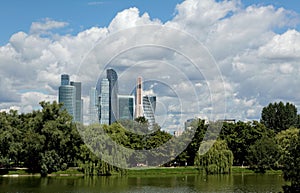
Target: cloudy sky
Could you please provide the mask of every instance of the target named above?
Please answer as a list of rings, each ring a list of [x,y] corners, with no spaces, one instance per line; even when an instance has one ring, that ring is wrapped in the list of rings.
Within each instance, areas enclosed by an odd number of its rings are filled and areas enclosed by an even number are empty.
[[[1,2],[0,15],[0,111],[15,109],[21,112],[28,112],[39,108],[39,101],[45,100],[50,101],[57,100],[58,88],[60,84],[60,74],[69,73],[72,79],[83,83],[83,97],[85,101],[85,119],[88,112],[88,92],[91,87],[96,85],[97,79],[102,76],[107,67],[115,68],[120,78],[120,93],[129,94],[133,89],[137,76],[143,76],[146,94],[158,95],[157,120],[165,129],[172,130],[179,128],[187,118],[200,117],[209,119],[230,118],[245,121],[260,118],[261,109],[269,103],[279,101],[292,102],[300,109],[300,24],[300,5],[299,1],[251,0],[232,1],[200,0],[177,0],[151,1],[129,0],[103,1],[68,0],[64,1],[23,1],[11,0]]]

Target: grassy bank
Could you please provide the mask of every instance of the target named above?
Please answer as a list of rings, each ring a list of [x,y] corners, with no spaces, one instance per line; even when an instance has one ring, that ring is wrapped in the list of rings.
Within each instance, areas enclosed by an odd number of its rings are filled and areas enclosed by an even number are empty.
[[[185,174],[183,175],[199,174],[199,170],[195,167],[190,166],[192,167],[140,167],[128,169],[126,175],[129,176],[135,176],[154,175],[180,175]],[[68,170],[55,172],[49,175],[50,176],[83,176],[84,174],[76,169],[74,168],[69,168]],[[7,176],[11,175],[13,176],[17,175],[22,176],[26,176],[31,175],[38,176],[39,174],[30,173],[25,169],[17,169],[19,170],[13,169],[15,170],[8,170],[4,173],[1,174]],[[245,167],[234,166],[233,165],[231,174],[238,174],[242,173],[247,174],[254,174],[255,172]],[[268,174],[282,174],[282,170],[269,170],[265,173]]]

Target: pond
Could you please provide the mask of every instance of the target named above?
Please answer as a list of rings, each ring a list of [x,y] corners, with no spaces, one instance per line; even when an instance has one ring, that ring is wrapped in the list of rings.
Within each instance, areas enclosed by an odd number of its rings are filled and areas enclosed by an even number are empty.
[[[267,174],[263,175],[259,174],[234,174],[230,175],[214,175],[208,176],[194,175],[152,176],[130,177],[132,176],[118,177],[114,176],[108,177],[48,177],[44,178],[36,177],[0,177],[0,192],[13,193],[88,193],[92,192],[109,193],[172,193],[186,193],[209,192],[278,192],[282,191],[281,187],[285,183],[281,175],[275,174]]]

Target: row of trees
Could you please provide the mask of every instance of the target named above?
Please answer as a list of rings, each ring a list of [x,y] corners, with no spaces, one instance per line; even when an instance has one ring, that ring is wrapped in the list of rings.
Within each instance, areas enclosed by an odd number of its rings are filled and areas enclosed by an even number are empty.
[[[152,157],[161,157],[161,160],[171,160],[165,166],[171,165],[175,163],[182,165],[196,166],[206,173],[229,173],[232,165],[249,165],[251,169],[260,172],[264,172],[268,169],[283,169],[285,179],[291,181],[293,186],[299,186],[298,178],[300,170],[299,150],[300,146],[299,133],[299,118],[296,107],[291,104],[275,103],[263,108],[261,122],[255,121],[249,122],[223,123],[221,132],[217,132],[219,122],[206,125],[202,119],[195,120],[191,125],[191,129],[186,131],[178,138],[172,137],[169,133],[162,131],[158,125],[154,126],[152,132],[148,130],[147,120],[140,118],[135,121],[122,121],[109,126],[105,125],[76,126],[66,111],[61,108],[61,104],[45,102],[40,102],[42,109],[25,114],[19,114],[15,111],[5,112],[0,112],[0,167],[23,166],[34,172],[39,171],[42,175],[76,166],[86,174],[97,175],[109,175],[114,172],[127,172],[120,167],[134,166],[138,163],[146,163],[151,166],[161,164]],[[199,150],[200,147],[212,147],[203,155]],[[149,154],[142,154],[136,151],[129,150],[151,150]],[[116,167],[107,163],[118,163]],[[176,149],[182,149],[182,152],[176,153]],[[170,142],[168,146],[163,146],[166,142]],[[211,139],[217,139],[216,143]],[[121,151],[119,147],[124,147]],[[206,141],[203,141],[205,135]],[[116,153],[122,151],[122,154]]]

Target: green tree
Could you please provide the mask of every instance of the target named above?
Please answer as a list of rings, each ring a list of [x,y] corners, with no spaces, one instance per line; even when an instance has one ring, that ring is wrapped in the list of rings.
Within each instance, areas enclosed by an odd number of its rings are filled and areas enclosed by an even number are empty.
[[[298,120],[297,112],[297,108],[294,105],[287,102],[286,104],[280,101],[279,103],[270,103],[266,108],[265,106],[262,110],[261,117],[261,123],[263,123],[267,128],[272,129],[276,133],[280,132],[281,130],[285,130],[293,126],[297,126]]]
[[[271,138],[267,136],[265,136],[260,139],[256,141],[253,145],[250,146],[248,153],[247,160],[251,169],[256,171],[257,172],[264,173],[269,169],[277,169],[278,167],[278,161],[280,156],[278,152],[278,146],[274,138]]]
[[[248,165],[246,156],[247,157],[250,146],[254,144],[257,140],[261,139],[264,136],[273,136],[273,133],[262,124],[256,121],[251,122],[247,122],[247,123],[239,121],[240,122],[234,123],[223,123],[223,127],[220,136],[221,139],[226,141],[230,150],[233,152],[234,158],[234,165]]]
[[[201,144],[205,150],[205,147],[208,151],[203,155],[201,155],[199,151],[198,153],[195,160],[195,164],[199,169],[204,171],[207,174],[216,174],[229,173],[231,172],[231,168],[233,164],[233,154],[229,149],[225,140],[219,140],[215,141],[211,140],[210,141],[206,141]],[[209,149],[207,148],[212,147]]]
[[[300,192],[300,182],[299,178],[300,172],[299,155],[300,157],[299,150],[300,142],[299,138],[300,130],[297,128],[289,128],[291,129],[284,130],[278,133],[275,138],[279,148],[280,159],[279,160],[280,165],[281,165],[284,176],[284,179],[291,182],[291,185],[284,186],[284,192]]]

